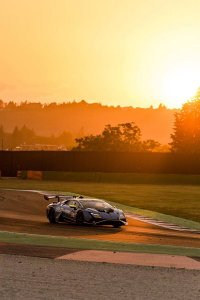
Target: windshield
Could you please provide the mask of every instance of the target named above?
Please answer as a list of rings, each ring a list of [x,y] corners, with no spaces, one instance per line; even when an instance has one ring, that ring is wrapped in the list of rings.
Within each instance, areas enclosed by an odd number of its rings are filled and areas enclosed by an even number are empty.
[[[83,201],[85,200],[81,200],[80,202],[83,206],[85,208],[91,208],[99,210],[100,209],[109,209],[114,208],[111,205],[103,201],[93,200],[89,201],[91,200]]]

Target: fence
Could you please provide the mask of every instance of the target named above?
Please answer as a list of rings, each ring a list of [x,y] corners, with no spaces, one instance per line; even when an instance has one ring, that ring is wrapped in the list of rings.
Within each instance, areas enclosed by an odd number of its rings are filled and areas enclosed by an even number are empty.
[[[146,173],[168,173],[191,174],[200,174],[200,155],[181,155],[170,153],[147,153],[115,152],[87,152],[53,151],[0,151],[0,170],[2,176],[16,176],[18,170],[54,171],[77,172],[123,172]]]

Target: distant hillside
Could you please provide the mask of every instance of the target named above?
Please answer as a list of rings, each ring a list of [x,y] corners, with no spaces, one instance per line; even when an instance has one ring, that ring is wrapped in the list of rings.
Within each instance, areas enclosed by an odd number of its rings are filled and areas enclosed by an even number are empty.
[[[54,103],[42,105],[41,103],[31,103],[25,102],[18,105],[12,102],[7,104],[0,100],[0,125],[2,125],[5,131],[11,132],[15,126],[21,127],[25,125],[41,135],[49,135],[53,134],[57,135],[65,131],[71,132],[75,136],[81,136],[100,133],[107,124],[115,125],[121,123],[134,121],[140,128],[144,139],[152,138],[163,144],[170,142],[170,135],[172,132],[175,110],[169,109],[162,106],[156,109],[150,108],[116,107],[103,106],[103,105],[97,103],[89,104],[85,101],[59,104]]]

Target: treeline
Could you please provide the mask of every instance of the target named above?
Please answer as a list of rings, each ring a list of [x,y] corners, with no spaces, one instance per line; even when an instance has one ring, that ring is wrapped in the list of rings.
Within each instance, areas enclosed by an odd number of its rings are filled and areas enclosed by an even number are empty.
[[[49,136],[42,136],[35,133],[33,129],[30,129],[24,125],[20,129],[16,126],[11,133],[5,131],[2,125],[0,127],[0,149],[3,150],[70,150],[74,144],[74,138],[71,133],[64,131],[59,135],[57,136],[52,135],[48,137]]]
[[[200,87],[195,96],[185,103],[183,104],[181,109],[175,113],[174,120],[174,125],[173,132],[171,135],[171,139],[170,148],[172,152],[179,153],[196,154],[200,154]]]
[[[85,151],[113,151],[136,152],[144,152],[155,151],[159,152],[159,144],[157,141],[150,139],[146,140],[142,140],[142,136],[140,128],[133,122],[131,123],[124,123],[114,127],[110,125],[106,126],[102,133],[102,134],[94,136],[92,135],[77,139],[78,146],[75,147],[74,150]],[[181,109],[174,114],[174,127],[171,134],[170,151],[179,154],[189,154],[200,155],[200,88],[194,97],[193,97],[183,104]]]
[[[150,139],[142,141],[142,136],[140,128],[133,122],[129,123],[123,123],[116,126],[106,125],[102,133],[96,136],[92,135],[83,137],[84,138],[79,138],[75,139],[77,146],[71,150],[78,151],[99,151],[106,152],[104,151],[117,152],[146,152],[159,151],[160,143],[154,140]]]
[[[110,122],[105,125],[103,129],[96,134],[85,134],[83,128],[76,134],[71,133],[66,125],[64,130],[58,134],[44,135],[35,132],[34,125],[40,124],[36,108],[40,111],[43,110],[52,110],[53,121],[53,125],[60,124],[65,125],[66,119],[69,124],[76,124],[76,114],[66,113],[66,107],[74,105],[80,109],[81,115],[81,119],[79,125],[89,121],[85,116],[86,108],[96,107],[107,108],[99,104],[88,104],[84,101],[77,103],[68,103],[60,104],[52,103],[48,105],[44,105],[36,103],[21,103],[19,106],[12,102],[5,104],[2,100],[0,103],[1,106],[0,115],[2,121],[3,111],[4,117],[9,115],[4,112],[13,113],[14,117],[19,117],[20,121],[24,120],[23,116],[30,121],[28,110],[33,113],[32,117],[35,117],[32,128],[28,127],[26,121],[23,126],[15,126],[11,131],[5,130],[3,121],[0,127],[0,144],[2,150],[18,149],[33,150],[36,145],[40,146],[37,150],[42,150],[42,145],[46,148],[43,150],[49,150],[54,147],[52,150],[63,150],[86,151],[135,152],[162,152],[171,151],[177,153],[185,153],[200,154],[200,89],[196,95],[184,104],[180,110],[176,110],[173,117],[174,127],[170,132],[171,142],[166,146],[161,145],[160,141],[152,137],[154,130],[146,140],[142,130],[137,122],[130,121],[120,122],[114,125]],[[98,125],[101,120],[98,116],[98,110],[94,110],[91,116],[93,123]],[[44,120],[42,124],[48,126],[52,125],[48,116],[41,114]],[[162,105],[159,109],[161,113],[167,110]],[[61,118],[55,112],[60,110]],[[16,113],[20,110],[20,116]],[[124,108],[126,111],[130,108]]]
[[[7,102],[2,101],[4,100],[0,100],[0,109],[8,110],[21,111],[34,111],[32,110],[39,111],[43,111],[60,110],[64,111],[63,110],[71,108],[75,108],[79,106],[91,106],[96,109],[103,107],[110,107],[108,106],[103,106],[102,104],[98,103],[94,103],[90,104],[83,100],[80,102],[72,101],[74,102],[66,102],[60,103],[54,102],[48,103],[32,102],[26,101],[18,103],[17,103],[13,101]]]
[[[100,103],[88,103],[84,100],[77,102],[76,101],[70,102],[57,103],[57,102],[46,103],[36,102],[23,101],[19,103],[13,102],[15,101],[4,102],[4,101],[0,99],[0,109],[11,110],[19,111],[19,110],[23,111],[24,110],[28,111],[47,110],[45,111],[52,110],[60,110],[79,107],[86,108],[92,107],[93,108],[98,110],[98,108],[120,109],[121,111],[134,110],[142,111],[149,110],[169,110],[166,106],[161,103],[157,108],[153,108],[153,105],[148,108],[143,108],[139,107],[135,108],[131,106],[127,107],[115,106],[103,105]]]
[[[154,140],[150,139],[142,141],[140,128],[133,122],[131,123],[118,124],[117,126],[106,125],[102,133],[96,136],[92,135],[78,138],[74,138],[71,133],[65,131],[61,134],[57,136],[52,135],[48,137],[37,135],[33,129],[28,129],[25,125],[19,129],[17,125],[11,133],[5,132],[2,124],[0,127],[0,149],[3,150],[62,150],[85,151],[107,151],[130,152],[150,152],[154,151],[163,152],[163,149],[160,143]]]
[[[157,108],[150,107],[146,108],[135,107],[106,106],[99,103],[94,103],[90,104],[83,100],[79,102],[53,103],[46,104],[26,102],[22,102],[18,104],[12,101],[6,103],[1,100],[0,103],[0,124],[2,124],[6,132],[13,132],[15,125],[19,128],[23,127],[24,123],[28,128],[32,128],[37,134],[42,136],[59,135],[64,131],[70,132],[75,137],[82,137],[88,135],[96,135],[101,133],[107,124],[114,126],[118,124],[135,122],[141,130],[143,139],[153,139],[158,141],[162,144],[166,144],[170,142],[170,135],[172,131],[175,110],[167,109],[165,106],[161,105]]]

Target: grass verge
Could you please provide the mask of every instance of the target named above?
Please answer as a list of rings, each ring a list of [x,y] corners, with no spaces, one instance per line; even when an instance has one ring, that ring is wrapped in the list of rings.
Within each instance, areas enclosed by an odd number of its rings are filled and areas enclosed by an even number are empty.
[[[63,247],[77,249],[97,250],[101,250],[127,252],[144,253],[165,254],[172,255],[189,256],[200,257],[200,249],[196,248],[184,247],[171,246],[157,245],[135,244],[131,243],[121,243],[104,241],[92,240],[88,239],[68,238],[56,237],[52,236],[38,235],[18,233],[4,232],[0,232],[0,242],[13,243],[32,245]]]
[[[180,174],[156,174],[134,173],[115,173],[109,172],[105,173],[99,172],[66,172],[46,171],[42,172],[44,181],[45,180],[61,181],[76,182],[111,183],[126,184],[141,184],[172,185],[200,185],[200,175]],[[24,178],[26,178],[26,172],[23,173]]]
[[[87,182],[48,181],[13,179],[2,179],[0,182],[0,188],[32,189],[40,190],[69,192],[95,197],[116,203],[118,206],[122,205],[126,210],[141,214],[179,225],[196,229],[200,229],[200,190],[199,186],[191,185],[182,185],[132,184],[101,183]]]

